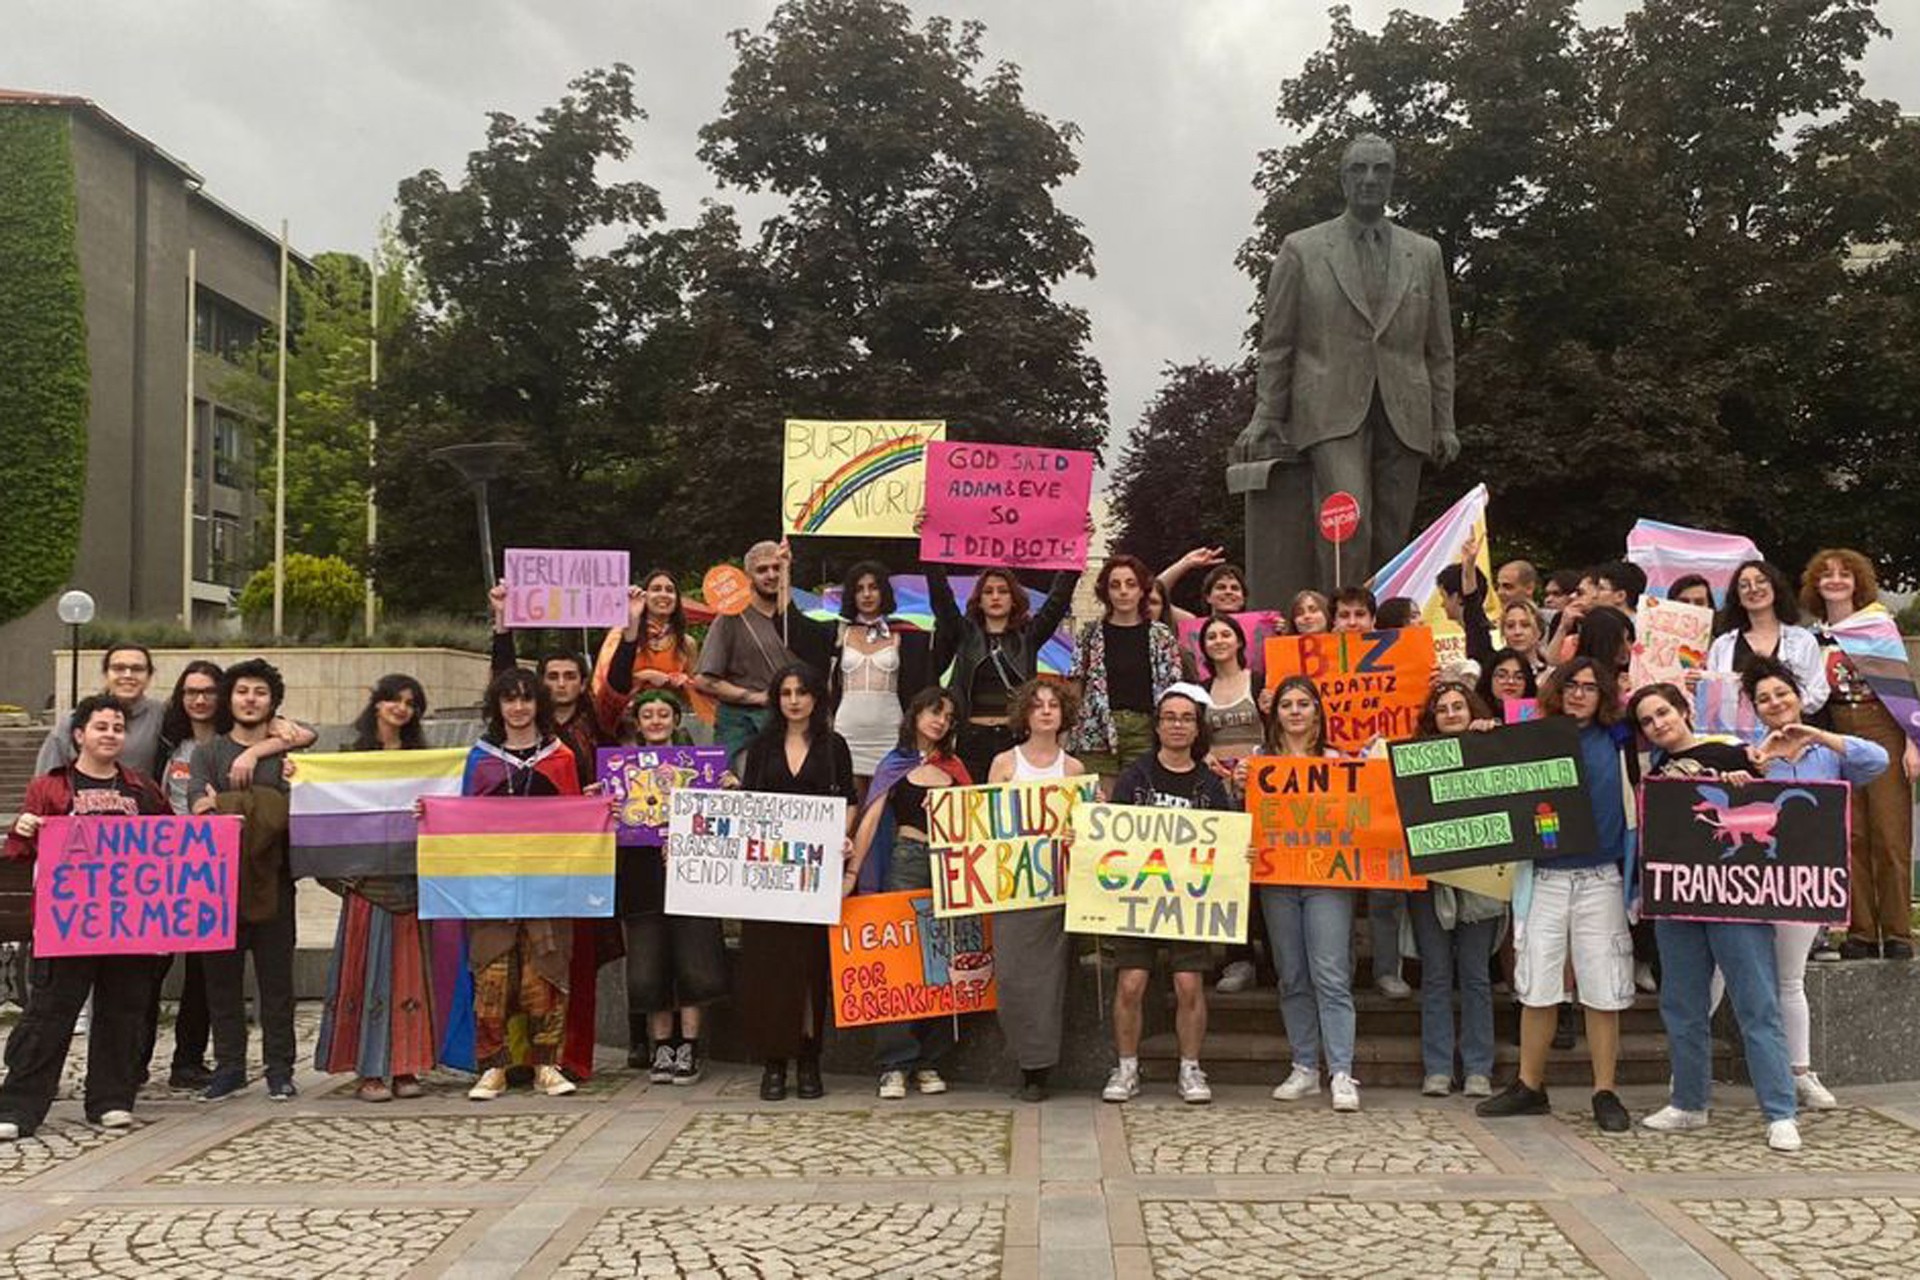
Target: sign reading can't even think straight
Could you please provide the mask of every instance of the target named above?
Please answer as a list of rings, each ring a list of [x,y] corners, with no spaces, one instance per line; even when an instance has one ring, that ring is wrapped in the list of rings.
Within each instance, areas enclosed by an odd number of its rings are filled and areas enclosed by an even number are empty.
[[[1580,755],[1578,730],[1570,719],[1557,716],[1496,729],[1394,744],[1390,749],[1396,797],[1415,874],[1525,859],[1590,855],[1599,842]]]

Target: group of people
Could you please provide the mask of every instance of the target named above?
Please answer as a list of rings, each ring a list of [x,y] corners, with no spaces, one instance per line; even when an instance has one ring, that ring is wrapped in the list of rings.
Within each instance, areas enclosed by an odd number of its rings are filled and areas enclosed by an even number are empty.
[[[1672,1102],[1643,1121],[1667,1131],[1706,1124],[1710,1084],[1709,1016],[1724,981],[1774,1148],[1797,1148],[1796,1109],[1834,1105],[1813,1069],[1803,974],[1822,932],[1809,925],[1634,922],[1635,780],[1653,774],[1846,780],[1854,784],[1852,920],[1837,957],[1909,959],[1910,799],[1920,755],[1825,630],[1876,599],[1872,566],[1852,550],[1821,551],[1795,584],[1764,560],[1741,565],[1727,585],[1707,668],[1737,673],[1766,733],[1756,744],[1698,735],[1686,688],[1629,685],[1633,611],[1646,577],[1625,561],[1547,578],[1515,560],[1484,581],[1472,541],[1437,584],[1466,637],[1468,659],[1437,672],[1418,723],[1420,736],[1486,733],[1522,698],[1575,724],[1599,839],[1592,851],[1515,864],[1511,902],[1438,882],[1418,893],[1260,884],[1255,940],[1231,951],[1129,938],[1086,941],[1095,962],[1115,967],[1108,1102],[1138,1095],[1144,1001],[1162,951],[1172,975],[1180,1098],[1211,1100],[1202,1061],[1209,983],[1240,990],[1270,955],[1291,1059],[1273,1098],[1293,1103],[1327,1091],[1334,1111],[1356,1111],[1354,924],[1364,910],[1373,985],[1402,1000],[1402,920],[1418,960],[1425,1094],[1464,1091],[1488,1117],[1545,1112],[1549,1048],[1572,1045],[1571,1004],[1584,1007],[1595,1122],[1612,1131],[1631,1123],[1614,1089],[1620,1012],[1656,985],[1673,1059]],[[1238,810],[1254,756],[1333,756],[1321,690],[1301,676],[1267,689],[1241,623],[1247,581],[1216,549],[1198,548],[1159,574],[1129,554],[1108,559],[1093,581],[1101,615],[1077,626],[1065,675],[1042,674],[1038,653],[1067,617],[1079,575],[1060,571],[1037,608],[1011,568],[980,570],[962,607],[942,565],[925,566],[935,621],[930,632],[899,619],[887,566],[865,561],[847,572],[835,618],[813,618],[788,600],[789,548],[768,541],[745,555],[752,597],[695,641],[673,572],[653,569],[630,589],[627,623],[595,655],[549,651],[524,668],[504,619],[505,587],[494,590],[494,672],[462,784],[467,795],[574,795],[594,790],[598,746],[711,740],[728,750],[727,786],[846,799],[846,893],[926,889],[933,879],[927,796],[938,787],[1096,775],[1115,804]],[[474,1100],[498,1098],[522,1072],[545,1094],[568,1094],[592,1067],[594,985],[600,965],[624,954],[632,1065],[671,1085],[701,1078],[703,1010],[726,997],[767,1101],[818,1096],[832,994],[825,927],[744,920],[731,972],[721,922],[664,912],[669,847],[621,848],[614,920],[419,921],[407,877],[322,882],[344,897],[316,1066],[357,1076],[356,1095],[371,1103],[415,1096],[434,1065],[470,1067]],[[241,813],[248,821],[237,946],[185,961],[170,1081],[214,1101],[247,1088],[241,976],[250,953],[258,978],[268,1097],[293,1097],[293,881],[286,856],[286,783],[313,731],[280,715],[283,682],[268,662],[189,663],[165,704],[148,696],[152,656],[123,644],[104,656],[105,688],[55,727],[6,848],[29,859],[40,820],[54,814]],[[153,1046],[162,984],[173,957],[36,958],[28,1007],[7,1045],[0,1139],[31,1135],[50,1106],[77,1016],[93,1001],[84,1113],[104,1127],[127,1125]],[[1082,960],[1060,904],[997,914],[993,931],[1000,1023],[1026,1100],[1044,1099],[1060,1055],[1069,975]],[[881,1027],[872,1038],[879,1097],[940,1092],[954,1024],[938,1018]],[[1280,629],[1305,634],[1404,627],[1418,621],[1416,605],[1352,588],[1288,601]],[[353,728],[352,750],[418,749],[428,696],[409,675],[381,679]],[[1494,1092],[1494,987],[1507,980],[1521,1009],[1518,1077]],[[1197,655],[1179,644],[1172,588],[1205,567]],[[1711,585],[1679,581],[1668,594],[1712,605]]]

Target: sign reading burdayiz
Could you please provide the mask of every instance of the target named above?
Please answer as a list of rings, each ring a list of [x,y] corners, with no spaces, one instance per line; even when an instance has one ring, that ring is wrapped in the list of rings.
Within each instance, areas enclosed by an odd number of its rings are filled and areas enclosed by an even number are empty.
[[[1648,918],[1846,924],[1850,900],[1849,855],[1850,789],[1846,783],[1791,781],[1732,784],[1721,779],[1648,779],[1642,793],[1642,914]]]
[[[1398,743],[1390,748],[1396,797],[1415,874],[1518,860],[1590,855],[1598,843],[1576,726],[1565,717],[1552,717],[1491,730]]]

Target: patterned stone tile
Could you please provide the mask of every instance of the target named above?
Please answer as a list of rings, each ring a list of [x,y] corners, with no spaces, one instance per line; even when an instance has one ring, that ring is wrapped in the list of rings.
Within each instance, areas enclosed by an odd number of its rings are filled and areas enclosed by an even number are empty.
[[[778,1277],[821,1277],[913,1280],[935,1275],[945,1280],[997,1277],[1000,1273],[1005,1211],[1000,1203],[947,1203],[708,1205],[614,1209],[604,1215],[574,1253],[553,1274],[573,1280],[649,1276]]]
[[[1142,1207],[1149,1250],[1156,1280],[1211,1280],[1228,1275],[1238,1280],[1303,1276],[1372,1278],[1386,1276],[1519,1278],[1525,1276],[1583,1277],[1600,1275],[1539,1205],[1523,1202],[1359,1203],[1313,1200],[1292,1202],[1144,1201]]]
[[[1677,1205],[1692,1219],[1726,1243],[1763,1274],[1783,1280],[1800,1280],[1801,1276],[1866,1279],[1911,1274],[1920,1263],[1920,1198],[1867,1197],[1811,1200],[1783,1199],[1684,1201]]]
[[[144,1209],[89,1209],[29,1238],[0,1257],[0,1273],[23,1280],[70,1280],[74,1277],[125,1277],[129,1280],[204,1280],[209,1276],[271,1276],[286,1280],[308,1277],[392,1277],[421,1261],[470,1217],[469,1209]]]
[[[1468,1138],[1453,1119],[1439,1111],[1397,1111],[1336,1115],[1323,1109],[1289,1110],[1271,1107],[1214,1107],[1128,1106],[1123,1113],[1130,1157],[1136,1172],[1145,1175],[1249,1175],[1291,1173],[1421,1175],[1496,1171],[1496,1167]]]
[[[580,1119],[568,1113],[495,1113],[482,1115],[382,1116],[302,1116],[267,1121],[192,1157],[152,1178],[159,1184],[469,1184],[517,1179]]]
[[[1588,1112],[1555,1112],[1558,1116],[1625,1169],[1635,1173],[1682,1174],[1724,1174],[1794,1172],[1869,1173],[1920,1173],[1920,1132],[1868,1109],[1844,1106],[1833,1110],[1801,1112],[1799,1119],[1804,1149],[1794,1153],[1774,1152],[1766,1146],[1766,1123],[1756,1108],[1716,1108],[1707,1128],[1677,1133],[1657,1133],[1636,1124],[1628,1133],[1610,1134],[1599,1131]]]
[[[168,1004],[163,1007],[147,1084],[139,1091],[141,1099],[178,1101],[191,1100],[194,1091],[172,1089],[167,1082],[172,1060],[175,1005]],[[295,1068],[311,1064],[322,1013],[321,1002],[303,1001],[295,1004]],[[63,1070],[59,1098],[66,1100],[81,1099],[89,1038],[76,1035]],[[249,1076],[257,1080],[263,1077],[262,1046],[258,1026],[249,1024]]]
[[[72,1120],[51,1118],[40,1126],[32,1138],[0,1144],[0,1187],[17,1185],[103,1146],[134,1131],[106,1131]]]
[[[697,1115],[650,1167],[645,1177],[652,1180],[767,1178],[953,1177],[1002,1175],[1009,1169],[1012,1115],[1006,1111],[940,1111],[899,1109],[884,1111],[795,1110],[786,1112],[710,1112]]]

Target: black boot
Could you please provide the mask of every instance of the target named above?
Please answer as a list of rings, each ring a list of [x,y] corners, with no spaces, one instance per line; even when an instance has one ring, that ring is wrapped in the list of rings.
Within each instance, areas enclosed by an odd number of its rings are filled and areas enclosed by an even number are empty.
[[[649,1051],[648,1020],[645,1015],[629,1013],[629,1050],[626,1061],[629,1068],[636,1070],[646,1069],[651,1064],[651,1056]]]
[[[817,1099],[823,1097],[825,1092],[820,1070],[818,1044],[811,1042],[803,1047],[801,1056],[797,1059],[797,1096],[803,1099]]]
[[[768,1060],[764,1067],[760,1090],[760,1099],[767,1101],[779,1101],[785,1099],[787,1092],[785,1060]]]

